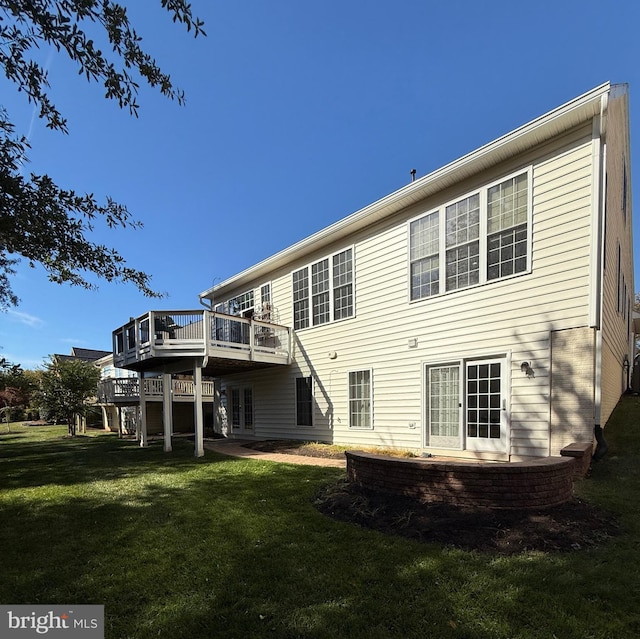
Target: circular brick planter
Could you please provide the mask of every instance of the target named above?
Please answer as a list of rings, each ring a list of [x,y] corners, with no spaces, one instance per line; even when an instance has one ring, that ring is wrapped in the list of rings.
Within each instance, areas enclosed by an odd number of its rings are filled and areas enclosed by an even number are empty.
[[[355,451],[347,451],[347,479],[375,490],[412,497],[424,502],[434,502],[495,508],[528,509],[549,507],[565,503],[573,497],[573,483],[575,459],[568,457],[552,457],[523,462],[497,463],[412,459],[381,456]]]

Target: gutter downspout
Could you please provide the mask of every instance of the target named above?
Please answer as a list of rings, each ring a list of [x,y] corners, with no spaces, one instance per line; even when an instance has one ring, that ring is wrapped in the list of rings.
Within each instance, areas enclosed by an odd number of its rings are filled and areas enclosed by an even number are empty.
[[[210,299],[209,304],[205,303],[203,300],[202,296],[199,295],[198,299],[200,304],[205,308],[210,311],[213,310],[213,305],[211,300]]]

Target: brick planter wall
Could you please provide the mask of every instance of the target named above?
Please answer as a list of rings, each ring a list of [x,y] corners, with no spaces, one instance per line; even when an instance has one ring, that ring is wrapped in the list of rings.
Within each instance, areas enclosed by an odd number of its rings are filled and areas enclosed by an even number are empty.
[[[424,502],[435,502],[495,508],[530,509],[554,506],[567,502],[573,497],[573,480],[576,469],[580,462],[571,456],[542,458],[534,461],[506,463],[497,463],[412,459],[381,456],[355,451],[347,451],[347,479],[375,490],[412,497]]]
[[[563,456],[572,458],[575,460],[573,477],[574,480],[584,478],[587,474],[589,470],[593,453],[593,442],[587,443],[572,443],[564,447],[559,453]]]

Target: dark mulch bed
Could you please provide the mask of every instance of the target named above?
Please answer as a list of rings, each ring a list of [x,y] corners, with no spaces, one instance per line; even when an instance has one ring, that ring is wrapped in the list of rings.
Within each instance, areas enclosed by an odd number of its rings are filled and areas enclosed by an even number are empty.
[[[591,548],[602,544],[620,533],[620,523],[615,515],[577,498],[564,505],[542,510],[499,510],[465,507],[443,504],[425,504],[410,498],[377,492],[342,480],[324,489],[316,498],[315,505],[320,512],[334,518],[392,535],[397,535],[423,542],[436,543],[451,547],[499,555],[510,555],[531,551],[554,552],[567,552]],[[344,453],[305,445],[295,441],[271,440],[247,443],[248,447],[262,451],[316,456],[343,457]]]
[[[510,555],[529,551],[566,552],[590,548],[602,544],[620,532],[620,525],[616,516],[576,498],[564,505],[543,510],[498,510],[464,507],[442,504],[424,504],[410,498],[384,494],[342,480],[324,489],[316,498],[315,505],[321,512],[331,517],[389,534],[398,535],[423,542],[437,543],[462,549],[502,555]]]

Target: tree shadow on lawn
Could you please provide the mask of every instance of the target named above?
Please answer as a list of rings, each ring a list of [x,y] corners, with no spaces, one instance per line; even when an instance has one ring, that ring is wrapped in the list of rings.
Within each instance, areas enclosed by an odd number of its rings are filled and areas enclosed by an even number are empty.
[[[177,472],[195,463],[211,463],[215,461],[228,461],[229,458],[210,453],[204,458],[195,459],[193,453],[193,440],[179,439],[173,442],[173,452],[164,453],[162,440],[154,441],[144,448],[132,439],[120,439],[114,434],[101,434],[96,436],[59,437],[40,441],[8,442],[6,437],[0,437],[0,444],[6,441],[8,445],[0,447],[0,470],[3,488],[17,488],[38,487],[46,485],[68,485],[138,476],[150,472]]]
[[[53,501],[32,491],[3,507],[0,537],[4,551],[0,580],[0,598],[19,603],[105,603],[108,638],[169,636],[173,639],[255,636],[326,638],[340,636],[370,639],[417,636],[516,637],[520,602],[529,600],[532,613],[542,617],[564,582],[584,574],[586,554],[504,558],[499,564],[490,557],[441,548],[438,544],[412,544],[394,536],[373,534],[361,527],[338,523],[314,511],[314,496],[334,490],[342,471],[253,460],[237,460],[207,452],[203,460],[194,459],[191,443],[177,444],[174,454],[164,454],[161,445],[140,450],[134,442],[94,441],[84,467],[63,469],[88,453],[65,440],[59,466],[47,455],[38,486],[62,477],[64,485],[97,479],[113,465],[114,481],[94,493],[70,485]],[[593,586],[578,580],[564,601],[579,620],[578,634],[571,634],[573,617],[556,626],[557,636],[586,636],[598,607],[578,608]],[[608,615],[619,615],[618,593],[604,594]],[[38,468],[27,456],[13,458],[31,465],[23,478],[34,483]],[[609,586],[597,561],[592,570],[594,580]],[[149,472],[149,480],[133,483],[117,480]],[[396,515],[394,535],[408,528]],[[371,495],[362,509],[379,507]],[[428,538],[423,529],[421,540],[445,543],[435,537]],[[549,631],[535,636],[551,637]]]

